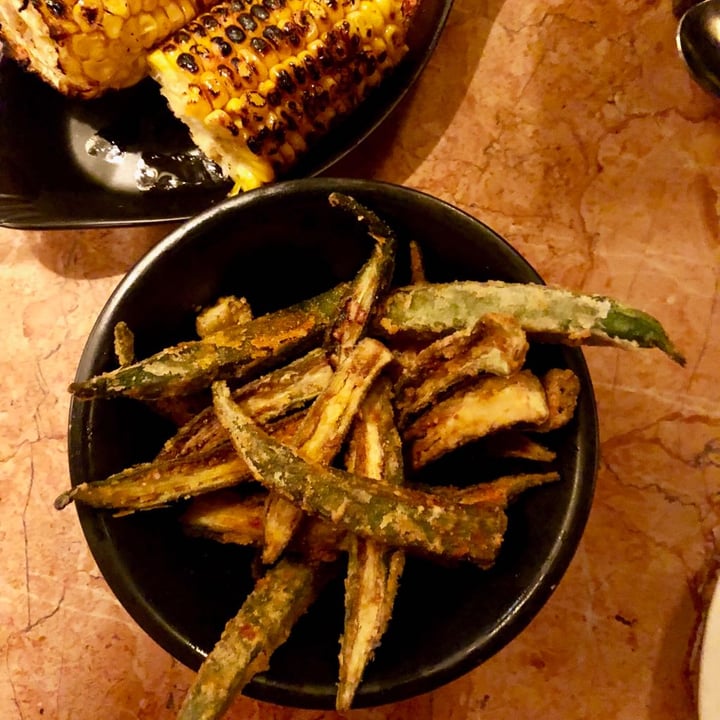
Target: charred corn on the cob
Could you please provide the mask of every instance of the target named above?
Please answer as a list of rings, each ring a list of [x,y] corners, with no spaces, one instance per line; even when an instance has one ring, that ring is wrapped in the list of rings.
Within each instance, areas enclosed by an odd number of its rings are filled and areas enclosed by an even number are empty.
[[[235,182],[234,192],[251,189],[270,181],[287,170],[316,137],[326,132],[335,118],[349,113],[404,55],[406,22],[402,0],[225,0],[179,31],[149,55],[150,73],[159,82],[173,112],[188,125],[196,145]]]
[[[147,75],[147,51],[209,7],[209,0],[0,0],[0,34],[15,58],[63,93],[84,98],[95,97],[107,89],[129,87]]]

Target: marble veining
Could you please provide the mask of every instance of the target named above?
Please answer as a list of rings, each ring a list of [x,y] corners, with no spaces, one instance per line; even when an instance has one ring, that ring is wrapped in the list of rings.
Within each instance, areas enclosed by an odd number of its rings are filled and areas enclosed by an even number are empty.
[[[720,103],[693,85],[674,48],[675,18],[670,0],[456,0],[440,44],[423,77],[386,124],[332,170],[334,174],[380,178],[424,190],[458,205],[502,234],[551,282],[587,291],[612,294],[659,316],[689,359],[685,370],[654,353],[629,353],[595,347],[586,352],[597,394],[603,448],[596,498],[584,538],[567,574],[544,609],[515,641],[475,671],[432,693],[395,705],[350,713],[356,720],[531,720],[690,720],[695,717],[696,634],[717,569],[720,462],[720,326],[719,277]],[[66,460],[67,387],[94,319],[123,273],[172,227],[158,226],[132,229],[39,232],[0,229],[0,301],[2,308],[0,434],[0,717],[10,720],[172,719],[192,676],[140,631],[111,594],[89,555],[74,512],[54,512],[51,500],[69,484]],[[287,710],[240,697],[227,717],[231,720],[334,720],[336,713]]]

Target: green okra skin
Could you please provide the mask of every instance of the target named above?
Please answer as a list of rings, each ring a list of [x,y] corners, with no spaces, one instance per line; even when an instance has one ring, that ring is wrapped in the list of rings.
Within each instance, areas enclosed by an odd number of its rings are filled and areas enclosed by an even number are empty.
[[[384,337],[407,334],[429,338],[473,325],[481,317],[491,312],[514,316],[526,331],[546,338],[575,343],[585,342],[630,347],[657,348],[683,366],[686,360],[672,342],[658,320],[643,311],[628,307],[608,297],[575,293],[568,290],[543,285],[498,282],[459,281],[454,283],[413,285],[398,289],[390,293],[379,309],[375,330]]]
[[[349,350],[335,371],[326,387],[318,396],[303,418],[291,443],[305,459],[328,465],[339,451],[359,407],[379,373],[392,359],[392,354],[383,344],[374,339],[364,338]],[[302,510],[281,495],[271,492],[268,500],[265,521],[265,545],[262,558],[265,563],[274,563],[290,540],[302,517]]]
[[[244,384],[233,392],[233,397],[255,420],[263,425],[302,408],[314,400],[327,385],[333,373],[324,349],[316,348],[305,355],[254,380]],[[212,406],[208,406],[181,427],[164,445],[156,459],[169,459],[201,450],[208,450],[227,441],[227,434],[216,418]]]
[[[344,357],[363,335],[377,300],[383,297],[390,284],[394,270],[397,241],[393,232],[375,213],[362,205],[352,197],[333,192],[329,197],[329,201],[332,206],[340,208],[353,215],[360,222],[366,225],[367,232],[375,241],[372,253],[354,279],[349,293],[343,301],[334,324],[329,333],[329,352],[338,363]]]
[[[527,332],[550,339],[574,343],[601,343],[625,347],[658,348],[679,364],[685,364],[685,358],[674,345],[659,321],[650,315],[603,296],[579,294],[543,285],[462,281],[443,284],[424,283],[390,291],[374,313],[376,319],[369,333],[387,337],[406,334],[430,338],[467,327],[488,313],[508,314],[516,318]],[[257,318],[240,327],[197,341],[189,341],[164,350],[146,359],[71,385],[69,390],[79,399],[120,396],[150,399],[165,395],[186,394],[208,386],[215,380],[241,376],[307,348],[328,332],[348,291],[348,284],[342,284],[322,294],[286,309]]]
[[[665,330],[657,319],[643,311],[625,306],[611,299],[611,308],[603,322],[603,330],[610,337],[646,348],[658,348],[680,365],[685,365],[686,359],[673,344],[667,335]]]
[[[294,625],[307,610],[318,594],[328,573],[326,568],[284,558],[265,573],[245,600],[237,615],[228,621],[220,638],[201,666],[184,700],[178,715],[178,720],[214,720],[222,716],[234,698],[256,674],[267,669],[272,653],[286,641]]]
[[[365,670],[382,638],[389,623],[405,561],[405,552],[370,539],[348,534],[348,557],[344,599],[344,629],[340,641],[338,690],[336,696],[336,709],[341,712],[349,710]],[[389,484],[401,484],[403,479],[402,442],[396,427],[391,396],[392,390],[388,377],[380,377],[364,400],[354,424],[346,462],[347,469],[361,476],[375,478]]]
[[[243,413],[232,400],[226,383],[214,383],[213,388],[214,405],[219,418],[228,431],[239,454],[247,463],[254,477],[269,489],[275,490],[308,512],[331,520],[357,534],[390,545],[408,548],[453,559],[466,559],[487,568],[494,562],[507,526],[507,518],[502,505],[456,506],[439,497],[402,486],[397,487],[375,480],[303,460],[288,447],[272,439]]]
[[[162,507],[179,500],[230,487],[253,479],[250,470],[226,437],[224,443],[193,453],[158,460],[133,466],[101,480],[79,484],[58,496],[54,503],[56,509],[61,510],[74,501],[93,507],[114,510],[125,513]],[[294,434],[300,421],[299,416],[290,416],[272,426],[271,431],[288,441]]]
[[[252,478],[247,466],[228,443],[212,450],[165,461],[145,463],[127,469],[100,481],[79,484],[58,496],[54,504],[56,509],[61,510],[74,501],[93,507],[126,512],[152,509],[165,506],[173,502],[212,490],[230,487]]]
[[[150,399],[162,396],[183,395],[206,387],[219,378],[238,378],[283,360],[294,353],[300,353],[318,343],[333,321],[339,305],[347,292],[347,286],[342,284],[324,293],[284,309],[269,313],[239,326],[216,333],[199,341],[188,341],[163,350],[143,360],[71,385],[69,390],[79,399],[125,396],[140,399]]]

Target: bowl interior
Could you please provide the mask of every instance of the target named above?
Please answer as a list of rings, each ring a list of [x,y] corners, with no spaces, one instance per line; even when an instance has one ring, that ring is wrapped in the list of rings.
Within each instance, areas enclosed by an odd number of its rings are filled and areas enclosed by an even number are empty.
[[[407,189],[364,181],[321,179],[284,183],[226,202],[181,227],[153,250],[126,276],[100,315],[88,341],[77,372],[78,380],[114,367],[112,332],[115,323],[123,319],[134,330],[139,358],[178,340],[192,338],[195,311],[225,293],[245,294],[258,314],[315,294],[352,277],[370,251],[370,241],[356,223],[328,205],[327,194],[334,189],[346,192],[375,210],[394,228],[401,245],[397,271],[397,283],[407,282],[407,242],[412,239],[421,244],[430,280],[479,279],[538,282],[539,276],[509,245],[481,223],[440,201]],[[391,625],[358,693],[356,706],[383,704],[433,689],[471,669],[509,642],[540,609],[564,573],[582,533],[591,504],[597,460],[597,421],[591,382],[580,350],[546,345],[533,350],[531,362],[538,369],[551,366],[570,367],[579,375],[583,388],[574,422],[551,436],[562,481],[526,492],[511,508],[506,540],[495,567],[485,571],[469,566],[449,567],[413,557],[408,560]],[[78,506],[83,530],[101,571],[125,608],[160,645],[191,668],[197,668],[251,588],[251,550],[184,536],[177,522],[178,507],[119,517]],[[273,655],[270,670],[256,677],[244,693],[262,700],[299,707],[332,708],[336,689],[338,642],[342,627],[342,579],[331,585],[295,628],[288,642]],[[69,446],[72,484],[100,479],[131,464],[150,459],[173,429],[135,401],[72,402]],[[476,482],[484,477],[478,447],[469,446],[426,469],[423,481],[458,484]]]

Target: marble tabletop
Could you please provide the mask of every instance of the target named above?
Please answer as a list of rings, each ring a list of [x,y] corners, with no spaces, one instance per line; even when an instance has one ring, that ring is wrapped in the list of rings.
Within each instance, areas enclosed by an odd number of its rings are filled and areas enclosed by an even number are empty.
[[[683,369],[656,353],[592,348],[585,351],[597,394],[602,450],[595,502],[583,540],[560,586],[527,630],[478,669],[435,692],[391,706],[352,712],[357,720],[563,719],[684,720],[696,717],[697,632],[716,570],[720,455],[720,261],[720,101],[705,95],[690,80],[675,50],[675,18],[670,0],[456,0],[440,44],[420,81],[388,122],[332,172],[388,180],[424,190],[459,206],[503,234],[551,283],[612,295],[657,315],[689,358]],[[95,317],[124,272],[171,229],[163,226],[77,231],[25,231],[0,229],[0,298],[3,334],[0,355],[0,718],[172,719],[191,679],[191,672],[172,659],[135,625],[107,588],[86,547],[74,511],[55,512],[51,502],[69,483],[66,455],[67,386]],[[240,697],[228,715],[229,720],[333,720],[337,714],[276,707]]]

